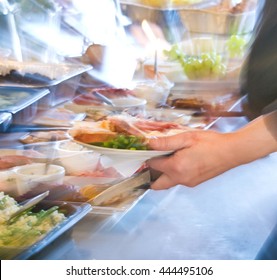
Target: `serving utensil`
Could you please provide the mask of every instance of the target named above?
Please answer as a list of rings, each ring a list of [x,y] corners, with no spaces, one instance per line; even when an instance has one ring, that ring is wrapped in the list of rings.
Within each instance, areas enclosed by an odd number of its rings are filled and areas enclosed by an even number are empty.
[[[52,135],[50,139],[50,142],[54,142],[54,144],[52,148],[51,153],[49,157],[47,157],[45,164],[44,176],[45,175],[48,173],[49,167],[52,163],[54,161],[56,152],[55,145],[56,145],[55,143],[57,139],[56,135]]]
[[[93,92],[93,93],[95,96],[96,97],[101,101],[113,107],[115,107],[115,105],[112,100],[108,98],[100,93],[96,91]]]
[[[192,114],[193,117],[241,117],[245,116],[245,113],[242,111],[212,111],[206,110],[208,111],[197,111]]]
[[[26,212],[31,208],[37,204],[47,196],[49,195],[49,191],[46,191],[32,198],[26,200],[20,203],[20,207],[21,205],[22,207],[10,216],[10,217],[7,222],[9,224],[13,223],[18,217]]]
[[[106,201],[114,197],[132,190],[148,190],[150,187],[150,183],[151,179],[150,172],[149,170],[146,170],[132,176],[131,177],[117,183],[116,183],[96,196],[90,201],[91,205],[95,206],[99,206]]]

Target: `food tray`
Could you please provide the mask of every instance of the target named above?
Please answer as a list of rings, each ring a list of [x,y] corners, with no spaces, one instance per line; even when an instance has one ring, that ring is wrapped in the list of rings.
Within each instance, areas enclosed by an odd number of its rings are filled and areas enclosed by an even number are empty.
[[[12,113],[12,124],[25,124],[31,121],[36,115],[38,111],[38,104],[43,98],[49,94],[49,89],[32,89],[10,88],[0,88],[0,112],[7,112]]]
[[[158,109],[146,110],[144,114],[144,117],[149,119],[153,119],[155,121],[166,121],[175,123],[187,126],[193,128],[206,128],[206,127],[209,123],[205,117],[193,117],[193,113],[196,112],[192,110],[178,109],[174,109],[160,108]]]
[[[236,34],[245,34],[250,33],[253,31],[256,21],[256,10],[249,11],[241,13],[234,14],[226,12],[217,12],[212,10],[200,9],[182,9],[178,11],[181,20],[186,29],[190,32],[195,33],[205,33],[225,35]]]
[[[31,62],[24,62],[10,61],[6,60],[2,65],[0,62],[0,87],[11,87],[36,88],[52,86],[56,85],[64,81],[81,74],[87,71],[93,69],[91,65],[78,64],[66,63],[53,63]]]
[[[134,175],[131,177],[111,186],[92,199],[86,202],[91,204],[94,210],[93,214],[99,214],[110,215],[118,213],[125,214],[138,203],[138,201],[144,197],[149,190],[150,178],[150,172],[147,170]]]
[[[138,203],[138,201],[144,197],[148,191],[150,179],[150,175],[149,171],[144,171],[126,179],[119,179],[107,180],[110,178],[100,178],[76,177],[66,176],[65,179],[64,184],[59,186],[53,186],[47,189],[47,185],[39,187],[41,189],[34,189],[20,198],[16,199],[20,201],[24,198],[25,199],[32,197],[38,194],[38,192],[49,190],[50,192],[48,199],[51,200],[56,200],[67,201],[75,203],[84,202],[84,198],[88,197],[85,192],[88,186],[93,186],[93,190],[99,193],[95,195],[93,194],[91,199],[86,200],[85,203],[90,204],[94,210],[89,213],[89,215],[104,215],[125,214]],[[113,198],[113,205],[107,202]],[[116,199],[114,198],[120,198],[120,201]]]
[[[153,1],[127,0],[120,0],[120,3],[126,5],[132,5],[136,6],[141,7],[160,10],[174,10],[178,9],[191,8],[195,9],[196,8],[200,8],[212,6],[217,4],[220,2],[217,0],[196,0],[195,3],[185,3],[185,1],[174,1],[169,1],[171,0],[165,1]]]
[[[0,112],[9,112],[13,114],[15,114],[31,105],[49,93],[49,89],[33,89],[11,88],[0,88]]]
[[[68,127],[72,126],[73,122],[78,121],[82,121],[87,116],[83,113],[81,113],[77,114],[69,110],[67,110],[63,108],[54,108],[46,111],[41,114],[34,119],[32,123],[35,124],[40,125],[51,126],[60,127],[58,126],[65,127],[69,126]]]
[[[37,205],[37,210],[43,209],[47,209],[53,206],[59,206],[59,208],[65,215],[67,219],[57,226],[51,231],[43,238],[34,244],[28,247],[17,248],[13,247],[14,248],[4,247],[0,247],[0,257],[3,261],[3,259],[13,259],[18,260],[27,259],[36,253],[37,253],[71,228],[86,215],[93,209],[89,204],[83,203],[84,204],[74,203],[70,203],[58,201],[43,201]]]
[[[240,88],[238,79],[227,79],[225,80],[187,80],[180,82],[176,82],[171,92],[192,92],[204,93],[219,92],[237,92]]]
[[[3,132],[4,132],[8,129],[12,122],[12,115],[11,113],[3,112],[4,113],[0,113],[0,133]]]

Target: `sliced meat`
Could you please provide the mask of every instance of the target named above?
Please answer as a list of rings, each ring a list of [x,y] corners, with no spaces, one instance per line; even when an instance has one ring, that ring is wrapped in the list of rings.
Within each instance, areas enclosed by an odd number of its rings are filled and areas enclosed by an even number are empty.
[[[157,131],[161,132],[165,131],[169,129],[174,129],[181,128],[181,126],[179,124],[171,122],[154,121],[148,120],[140,120],[136,122],[135,122],[134,126],[141,130],[145,132],[153,131]]]
[[[19,166],[32,163],[33,161],[29,158],[25,156],[17,155],[6,155],[4,156],[0,156],[0,170],[8,169],[17,166]]]

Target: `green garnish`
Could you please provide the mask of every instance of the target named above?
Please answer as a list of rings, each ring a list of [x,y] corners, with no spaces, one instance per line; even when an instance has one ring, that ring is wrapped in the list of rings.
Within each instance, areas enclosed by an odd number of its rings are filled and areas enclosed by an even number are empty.
[[[144,141],[144,138],[136,136],[130,135],[118,135],[118,136],[111,140],[103,142],[97,142],[91,143],[89,144],[107,148],[123,149],[132,150],[148,150],[148,148]]]

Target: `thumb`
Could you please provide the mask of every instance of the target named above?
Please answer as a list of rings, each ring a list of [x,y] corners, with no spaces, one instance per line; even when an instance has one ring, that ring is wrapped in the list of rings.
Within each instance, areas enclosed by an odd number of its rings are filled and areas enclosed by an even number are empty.
[[[189,132],[184,132],[171,136],[167,136],[154,138],[150,138],[148,141],[148,146],[153,149],[156,150],[166,150],[164,151],[171,150],[178,150],[191,145],[192,141],[191,133]]]

